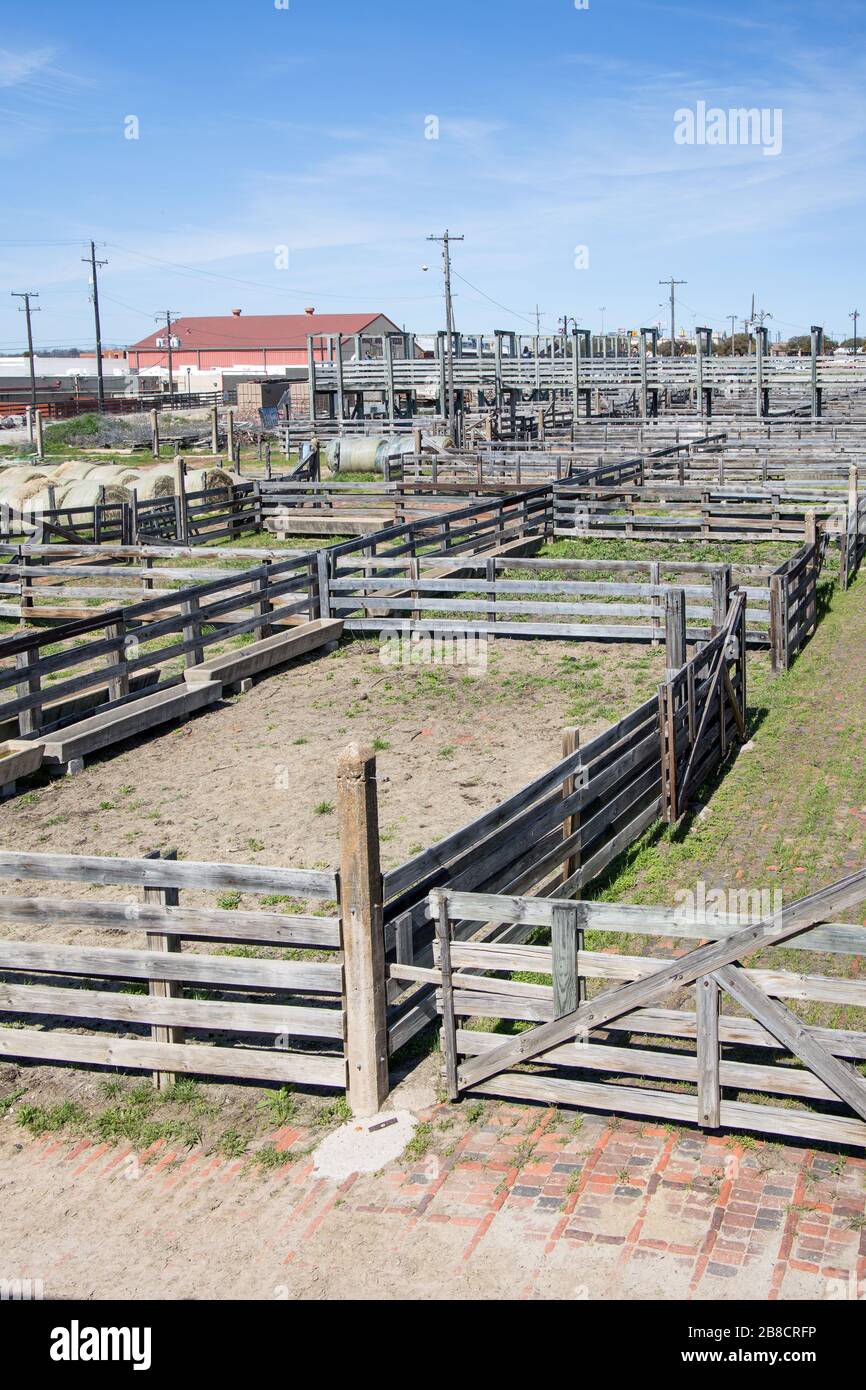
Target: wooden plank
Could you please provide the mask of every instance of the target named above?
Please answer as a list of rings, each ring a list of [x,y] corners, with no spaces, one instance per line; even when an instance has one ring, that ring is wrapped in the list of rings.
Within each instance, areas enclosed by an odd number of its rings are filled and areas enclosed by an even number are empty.
[[[578,978],[578,937],[581,919],[579,906],[559,902],[555,904],[552,915],[551,934],[551,958],[553,983],[554,1015],[560,1017],[573,1011],[579,1003]]]
[[[135,1040],[48,1031],[4,1030],[0,1031],[0,1057],[47,1062],[69,1062],[88,1065],[216,1076],[237,1079],[303,1084],[341,1089],[345,1086],[346,1072],[345,1059],[335,1056],[320,1056],[307,1052],[291,1052],[274,1049],[266,1051],[236,1047],[158,1044],[148,1040]]]
[[[437,921],[437,934],[439,963],[441,976],[441,992],[442,1034],[446,1084],[449,1100],[458,1100],[456,1027],[453,998],[450,948],[451,940],[451,926],[446,905],[442,902]]]
[[[124,950],[102,947],[78,947],[9,941],[0,938],[0,969],[114,978],[171,980],[212,985],[230,989],[245,987],[292,991],[340,993],[342,986],[342,967],[330,964],[212,956],[200,954],[171,955],[143,950]]]
[[[28,984],[22,985],[0,982],[0,1012],[22,1016],[35,1015],[54,1015],[67,1019],[75,1018],[108,1020],[135,1025],[159,1024],[201,1030],[343,1039],[343,1011],[329,1006],[317,1007],[190,999],[179,997],[137,996],[105,989],[95,990],[73,987],[57,987]]]
[[[696,980],[697,1060],[698,1107],[700,1122],[704,1127],[715,1129],[719,1126],[721,1097],[720,1082],[720,1053],[719,1030],[720,994],[718,986],[712,977],[705,976]]]
[[[106,885],[118,885],[213,889],[231,888],[253,893],[276,893],[299,897],[332,899],[337,897],[337,879],[332,872],[251,865],[216,864],[187,861],[158,865],[153,860],[0,851],[0,878],[94,883]]]

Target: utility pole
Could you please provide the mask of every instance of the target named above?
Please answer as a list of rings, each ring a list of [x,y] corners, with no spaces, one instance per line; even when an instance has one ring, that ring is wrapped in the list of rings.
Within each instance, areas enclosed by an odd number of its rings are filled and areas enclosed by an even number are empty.
[[[428,240],[443,243],[443,263],[445,290],[447,346],[448,431],[451,438],[456,443],[456,423],[453,356],[454,336],[454,320],[451,284],[451,268],[450,245],[452,241],[464,241],[464,236],[453,236],[447,228],[443,236],[428,236]]]
[[[172,344],[172,310],[166,310],[163,314],[159,314],[155,316],[159,323],[164,318],[166,326],[166,341],[168,357],[169,393],[169,402],[171,402],[173,391],[173,367]]]
[[[94,309],[96,357],[98,398],[98,411],[104,414],[105,400],[102,358],[101,331],[98,293],[97,268],[107,265],[108,261],[97,261],[95,254],[95,243],[91,239],[90,246],[90,257],[81,258],[85,263],[89,263],[91,268],[92,300]]]
[[[670,285],[670,304],[671,326],[671,359],[675,354],[675,287],[678,285],[687,284],[688,282],[670,277],[670,280],[660,280],[659,285]]]
[[[24,299],[24,307],[18,312],[24,312],[26,317],[26,324],[31,392],[31,405],[35,412],[36,406],[36,382],[32,330],[31,314],[40,310],[31,310],[31,300],[39,297],[37,292],[29,291],[25,292],[12,292],[12,296]]]
[[[858,349],[857,342],[857,326],[860,315],[860,311],[856,309],[848,316],[853,319],[854,328],[853,345],[853,351],[856,357]]]
[[[732,329],[731,338],[731,352],[730,354],[733,358],[735,350],[735,332],[736,316],[732,314],[733,315],[727,316],[730,320]]]

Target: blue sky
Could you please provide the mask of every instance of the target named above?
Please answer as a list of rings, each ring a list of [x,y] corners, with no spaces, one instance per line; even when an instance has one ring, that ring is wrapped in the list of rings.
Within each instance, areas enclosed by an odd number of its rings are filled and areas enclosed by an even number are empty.
[[[23,319],[9,290],[39,290],[36,346],[90,342],[91,320],[83,243],[92,236],[107,264],[100,280],[105,341],[131,342],[149,332],[158,309],[189,313],[381,310],[420,332],[442,324],[440,253],[424,237],[447,226],[467,239],[454,252],[457,323],[464,330],[533,326],[536,303],[549,331],[563,312],[592,327],[632,327],[666,319],[660,277],[682,278],[680,322],[724,325],[727,314],[746,315],[753,289],[785,337],[815,322],[842,333],[860,299],[866,171],[866,4],[772,0],[594,0],[582,11],[570,0],[291,0],[284,11],[268,0],[132,5],[47,0],[6,13],[0,35],[0,348],[22,344]],[[707,105],[779,108],[783,114],[783,151],[770,158],[758,147],[678,146],[673,139],[675,110]],[[288,269],[275,268],[275,247],[289,247]],[[124,138],[129,115],[141,123],[137,141]],[[577,246],[588,247],[589,269],[575,268]],[[439,120],[439,139],[425,139],[425,119]]]

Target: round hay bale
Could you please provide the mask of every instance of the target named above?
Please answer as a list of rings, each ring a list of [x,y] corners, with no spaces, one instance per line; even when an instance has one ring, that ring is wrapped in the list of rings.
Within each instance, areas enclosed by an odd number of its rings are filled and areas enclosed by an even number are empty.
[[[80,480],[99,465],[95,463],[81,460],[69,460],[51,469],[51,480],[56,483]]]
[[[5,490],[28,482],[35,478],[44,476],[45,470],[36,469],[31,465],[15,465],[10,467],[4,467],[0,473],[0,490]]]
[[[7,504],[20,510],[29,500],[45,490],[50,480],[45,474],[37,474],[28,481],[1,490],[0,496]]]
[[[176,491],[175,476],[173,471],[157,468],[140,471],[135,486],[138,498],[142,500],[148,500],[153,498],[174,496]]]
[[[222,490],[228,491],[234,481],[232,474],[222,469],[210,467],[201,469],[192,470],[186,474],[186,488],[188,493]]]
[[[57,504],[64,509],[81,508],[90,508],[98,504],[103,500],[107,503],[120,505],[131,501],[131,494],[128,488],[115,484],[99,484],[86,479],[71,483],[63,492]]]

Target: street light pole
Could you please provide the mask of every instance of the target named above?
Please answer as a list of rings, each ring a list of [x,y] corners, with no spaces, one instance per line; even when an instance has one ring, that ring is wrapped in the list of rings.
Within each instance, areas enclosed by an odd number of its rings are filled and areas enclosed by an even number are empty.
[[[857,327],[860,314],[859,310],[855,310],[848,316],[853,319],[854,327],[854,354],[856,357],[858,351],[857,344]]]

